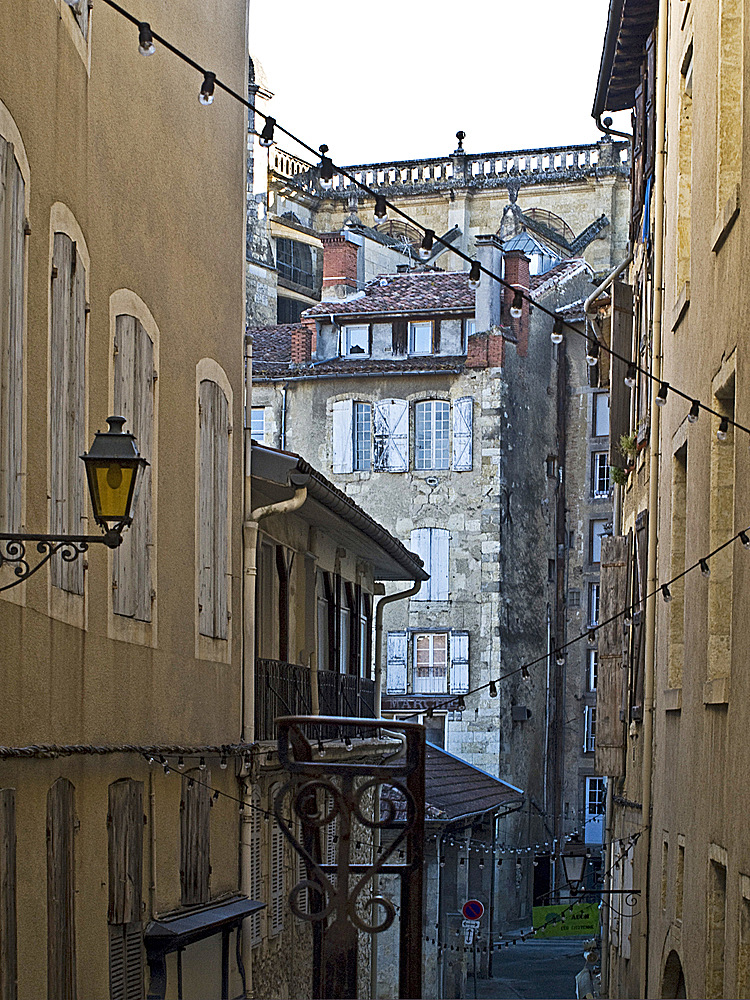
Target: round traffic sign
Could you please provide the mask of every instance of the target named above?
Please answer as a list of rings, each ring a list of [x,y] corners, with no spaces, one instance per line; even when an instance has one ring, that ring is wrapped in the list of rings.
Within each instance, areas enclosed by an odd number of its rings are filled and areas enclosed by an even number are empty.
[[[483,904],[478,899],[469,899],[464,905],[462,911],[464,917],[468,920],[478,920],[483,916],[484,910]]]

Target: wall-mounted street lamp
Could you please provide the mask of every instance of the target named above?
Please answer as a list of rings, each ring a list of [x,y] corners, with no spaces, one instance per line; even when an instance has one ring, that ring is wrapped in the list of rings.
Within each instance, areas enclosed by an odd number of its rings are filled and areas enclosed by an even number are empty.
[[[106,432],[97,431],[89,452],[80,457],[85,464],[94,519],[104,533],[100,535],[69,535],[18,533],[0,533],[0,568],[6,564],[12,565],[16,579],[0,588],[1,592],[19,584],[32,575],[58,553],[65,562],[75,561],[92,544],[101,543],[114,550],[122,543],[122,531],[132,522],[131,513],[142,469],[149,464],[140,455],[133,435],[123,430],[125,418],[120,416],[107,417],[109,428]],[[26,546],[28,542],[36,543],[36,548],[43,558],[32,568],[26,558]]]

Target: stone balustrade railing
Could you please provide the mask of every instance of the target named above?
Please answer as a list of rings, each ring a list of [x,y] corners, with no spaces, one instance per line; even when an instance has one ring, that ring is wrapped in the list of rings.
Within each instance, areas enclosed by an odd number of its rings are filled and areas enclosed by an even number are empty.
[[[535,184],[587,176],[618,173],[625,175],[629,172],[629,143],[604,140],[591,144],[497,152],[474,155],[461,152],[444,157],[347,166],[346,170],[359,181],[372,189],[395,188],[414,190],[455,186],[482,187],[507,186],[513,179],[520,185]],[[283,175],[292,179],[294,184],[314,193],[321,194],[317,181],[317,171],[305,164],[305,170],[293,170]],[[349,179],[336,173],[330,194],[342,196],[355,187]],[[278,157],[288,156],[279,150]]]

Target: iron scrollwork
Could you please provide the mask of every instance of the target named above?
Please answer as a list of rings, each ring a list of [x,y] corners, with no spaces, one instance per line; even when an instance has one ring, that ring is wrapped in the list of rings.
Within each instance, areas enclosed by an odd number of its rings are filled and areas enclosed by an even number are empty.
[[[116,548],[122,541],[120,528],[108,529],[103,535],[83,535],[79,536],[34,534],[0,533],[0,571],[5,566],[12,568],[13,580],[0,588],[2,592],[20,584],[32,576],[58,554],[64,563],[72,563],[88,550],[90,543],[101,543],[110,548]],[[36,551],[41,558],[32,566],[27,548],[30,543],[36,543]]]

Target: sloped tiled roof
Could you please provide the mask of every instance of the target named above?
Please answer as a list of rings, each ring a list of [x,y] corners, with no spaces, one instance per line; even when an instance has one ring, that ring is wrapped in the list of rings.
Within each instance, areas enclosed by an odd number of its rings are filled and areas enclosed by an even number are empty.
[[[561,262],[542,274],[532,276],[530,280],[532,296],[537,297],[556,285],[561,284],[580,273],[585,272],[593,275],[593,271],[589,264],[582,258],[569,258]]]
[[[264,363],[281,363],[288,364],[291,360],[291,343],[293,330],[302,329],[301,324],[286,324],[249,327],[246,332],[253,338],[253,365],[255,370],[255,356]]]
[[[475,292],[468,287],[468,273],[423,271],[379,276],[364,287],[364,295],[345,300],[322,302],[305,311],[306,316],[334,315],[399,314],[446,310],[473,312],[475,304]]]

